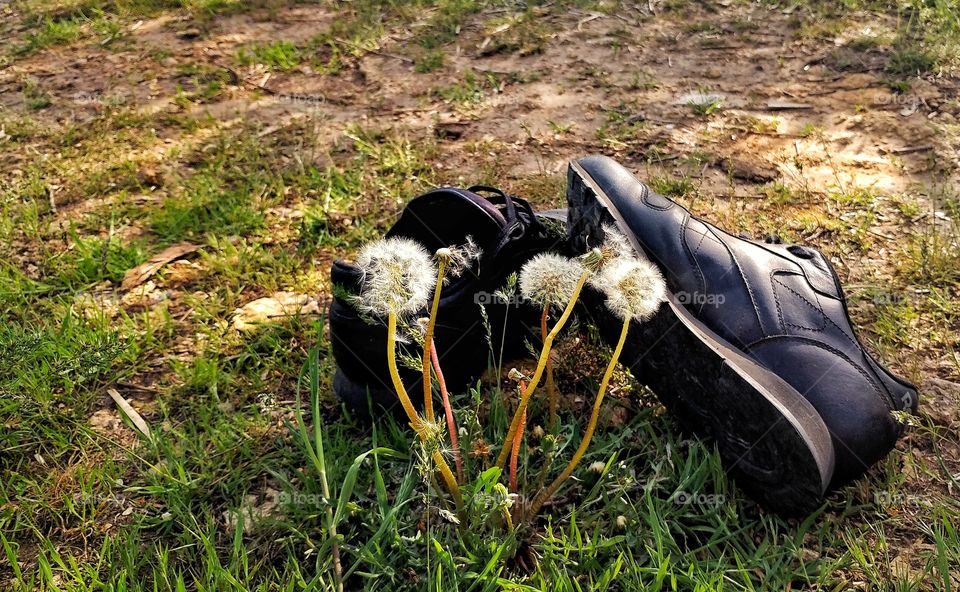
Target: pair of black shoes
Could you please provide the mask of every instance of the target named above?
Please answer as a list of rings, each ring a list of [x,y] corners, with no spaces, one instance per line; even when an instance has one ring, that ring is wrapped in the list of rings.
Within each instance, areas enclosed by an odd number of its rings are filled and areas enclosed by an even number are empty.
[[[566,229],[556,221],[557,213],[536,214],[524,200],[487,189],[438,189],[412,200],[388,235],[415,239],[430,251],[466,242],[468,235],[484,251],[476,266],[445,287],[437,318],[436,345],[449,386],[462,387],[474,380],[491,364],[491,354],[502,360],[524,354],[524,340],[538,340],[539,311],[499,291],[530,257],[549,250],[575,256],[601,244],[605,228],[615,228],[628,238],[637,254],[658,264],[670,288],[667,300],[652,319],[632,327],[621,359],[640,381],[649,385],[684,428],[715,442],[730,474],[762,505],[781,514],[802,515],[816,509],[826,491],[858,477],[892,449],[903,427],[892,412],[917,410],[917,389],[884,368],[860,344],[852,328],[839,280],[827,258],[809,247],[740,239],[692,216],[685,208],[651,191],[613,159],[590,156],[571,163],[568,172]],[[336,291],[330,314],[332,344],[337,366],[334,388],[338,396],[354,409],[367,410],[369,397],[377,405],[389,408],[396,400],[386,366],[386,326],[358,314],[349,295],[359,291],[361,276],[354,266],[338,261],[331,272]],[[600,294],[588,291],[583,305],[606,339],[617,339],[620,322],[607,313]],[[409,370],[401,375],[409,393],[423,393],[419,370]]]

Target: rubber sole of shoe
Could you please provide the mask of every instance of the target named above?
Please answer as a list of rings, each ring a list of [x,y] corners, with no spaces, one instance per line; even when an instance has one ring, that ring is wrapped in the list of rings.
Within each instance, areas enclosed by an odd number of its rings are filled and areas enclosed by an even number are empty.
[[[728,473],[741,488],[767,509],[783,515],[807,515],[818,508],[833,474],[834,452],[828,429],[812,405],[781,378],[752,361],[690,314],[672,293],[651,321],[631,326],[633,349],[623,357],[640,380],[651,387],[682,427],[695,435],[715,442]],[[568,174],[568,231],[574,252],[584,252],[589,238],[603,237],[602,225],[613,224],[630,239],[638,254],[648,257],[613,203],[579,163],[571,162]]]

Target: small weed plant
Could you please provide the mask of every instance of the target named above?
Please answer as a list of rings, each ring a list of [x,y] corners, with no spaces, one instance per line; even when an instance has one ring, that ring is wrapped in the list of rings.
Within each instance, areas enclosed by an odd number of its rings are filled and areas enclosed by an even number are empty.
[[[444,284],[473,266],[483,253],[468,237],[466,244],[444,247],[431,254],[411,239],[393,237],[368,243],[356,259],[363,278],[360,293],[354,297],[355,306],[369,321],[386,325],[386,356],[394,390],[416,440],[418,466],[431,499],[436,500],[439,515],[459,529],[462,541],[477,539],[477,533],[499,533],[500,541],[512,541],[507,552],[520,553],[539,513],[566,483],[587,452],[599,422],[603,401],[632,324],[645,322],[658,309],[665,296],[664,280],[653,264],[635,257],[626,239],[613,228],[606,228],[604,244],[575,259],[547,252],[533,257],[521,268],[518,284],[523,299],[539,309],[542,344],[532,377],[513,367],[508,374],[517,387],[511,414],[488,414],[486,421],[500,421],[505,425],[489,426],[483,432],[506,434],[494,447],[480,439],[461,447],[456,416],[478,419],[476,410],[453,411],[433,333]],[[608,311],[622,321],[621,330],[594,397],[592,408],[575,451],[550,482],[553,462],[563,457],[557,453],[548,455],[544,466],[537,468],[533,488],[523,491],[518,480],[520,451],[525,439],[531,400],[544,387],[546,418],[537,425],[548,425],[550,434],[535,434],[543,442],[555,443],[577,431],[559,425],[558,412],[559,397],[550,354],[558,337],[569,322],[582,291],[588,284],[605,295]],[[398,366],[397,343],[412,341],[422,345],[422,359],[400,361],[419,366],[423,377],[423,406],[418,408],[402,380]],[[315,466],[323,474],[320,445],[311,448]],[[484,461],[468,463],[475,475],[466,474],[464,455]],[[329,533],[334,540],[336,521],[328,515]],[[435,409],[437,393],[443,413]]]

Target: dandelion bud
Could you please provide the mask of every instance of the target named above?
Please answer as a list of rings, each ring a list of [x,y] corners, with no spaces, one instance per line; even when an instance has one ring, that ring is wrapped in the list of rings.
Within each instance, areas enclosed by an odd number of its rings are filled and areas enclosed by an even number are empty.
[[[467,269],[471,268],[474,262],[479,260],[482,254],[482,250],[476,245],[471,236],[467,236],[464,244],[455,246],[444,247],[437,250],[434,254],[434,259],[438,262],[442,262],[445,267],[445,277],[458,277]]]
[[[595,461],[589,465],[589,471],[596,473],[602,473],[607,465],[603,462],[599,461]]]

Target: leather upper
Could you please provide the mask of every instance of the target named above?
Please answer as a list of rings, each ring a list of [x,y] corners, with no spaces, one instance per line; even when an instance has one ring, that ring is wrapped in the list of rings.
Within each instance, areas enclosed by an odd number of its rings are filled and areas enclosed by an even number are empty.
[[[820,413],[833,436],[837,457],[835,485],[857,477],[892,448],[902,428],[889,412],[895,410],[916,411],[917,397],[916,388],[891,374],[870,356],[858,341],[850,322],[840,283],[829,262],[819,251],[805,246],[763,243],[734,236],[696,218],[680,205],[653,192],[612,159],[597,156],[577,161],[602,189],[629,226],[643,251],[659,264],[676,297],[713,331],[777,374],[806,396]]]
[[[454,391],[474,381],[489,366],[491,352],[509,357],[522,354],[525,340],[534,339],[539,317],[533,308],[514,299],[501,299],[494,294],[532,256],[545,250],[564,248],[565,236],[560,232],[550,232],[525,201],[499,192],[489,199],[473,191],[456,188],[440,188],[411,200],[386,235],[414,239],[431,252],[439,248],[463,244],[468,236],[483,250],[479,262],[443,287],[436,320],[435,339],[439,359],[449,388]],[[368,392],[378,405],[390,408],[397,402],[387,368],[385,320],[361,316],[349,298],[361,290],[361,273],[350,263],[336,260],[331,269],[331,279],[336,288],[330,312],[331,342],[337,366],[334,388],[341,399],[363,412]],[[422,375],[419,369],[400,366],[400,375],[413,400],[422,400]],[[398,346],[410,356],[419,359],[422,350],[412,342]],[[490,188],[473,188],[482,193]],[[428,316],[425,309],[419,316]]]

